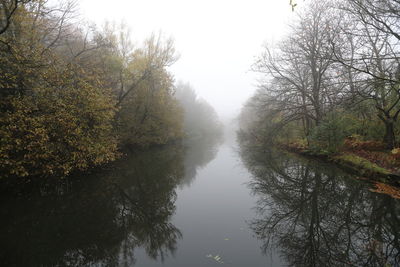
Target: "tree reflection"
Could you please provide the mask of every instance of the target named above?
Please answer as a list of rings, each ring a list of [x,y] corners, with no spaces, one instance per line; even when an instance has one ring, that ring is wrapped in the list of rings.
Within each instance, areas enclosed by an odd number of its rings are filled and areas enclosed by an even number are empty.
[[[143,247],[150,258],[161,260],[175,252],[181,233],[169,220],[175,211],[176,188],[183,177],[183,147],[175,146],[135,154],[115,164],[111,165],[107,169],[85,177],[73,178],[56,187],[51,184],[37,186],[36,190],[32,190],[32,183],[28,184],[29,190],[23,190],[21,185],[10,194],[10,187],[2,188],[0,232],[2,239],[0,257],[3,266],[87,266],[91,265],[106,266],[131,266],[135,263],[134,248]]]
[[[223,140],[222,135],[208,135],[210,136],[194,139],[187,139],[184,144],[185,148],[184,167],[185,173],[181,185],[189,186],[195,178],[197,174],[198,169],[204,167],[215,158],[218,151],[218,147],[222,144]]]
[[[249,186],[258,197],[257,208],[258,216],[250,224],[257,237],[263,241],[262,249],[266,252],[271,248],[277,248],[290,266],[399,266],[400,262],[399,232],[400,228],[400,202],[387,195],[373,193],[368,190],[367,185],[355,180],[350,176],[327,164],[299,158],[271,150],[265,151],[246,145],[241,145],[241,154],[243,161],[254,177]]]

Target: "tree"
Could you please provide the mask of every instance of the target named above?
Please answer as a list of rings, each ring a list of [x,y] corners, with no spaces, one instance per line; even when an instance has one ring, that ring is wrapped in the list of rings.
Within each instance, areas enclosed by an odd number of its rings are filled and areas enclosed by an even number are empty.
[[[0,3],[1,8],[0,11],[0,35],[7,31],[7,30],[10,26],[14,15],[19,7],[32,1],[33,0],[1,0]]]
[[[357,1],[347,1],[341,8],[345,11],[353,25],[352,30],[343,30],[344,39],[349,41],[350,48],[341,46],[333,42],[336,59],[348,73],[348,82],[352,87],[353,95],[354,99],[368,100],[373,102],[378,118],[385,124],[385,133],[383,139],[387,147],[391,149],[396,145],[395,130],[395,124],[400,113],[400,66],[399,49],[400,39],[398,33],[399,29],[400,17],[397,12],[400,6],[398,1]]]
[[[182,126],[183,116],[182,111],[174,96],[174,91],[173,78],[166,68],[175,61],[173,43],[169,40],[164,45],[159,37],[151,36],[145,43],[143,48],[137,49],[133,52],[127,66],[127,75],[126,86],[121,87],[117,97],[117,106],[119,110],[117,118],[118,128],[120,132],[122,143],[134,145],[164,144],[182,136]]]
[[[262,74],[264,79],[260,81],[259,87],[269,96],[263,99],[272,104],[264,103],[269,108],[273,108],[275,113],[282,117],[282,125],[295,121],[302,120],[305,136],[309,136],[312,127],[319,125],[327,111],[334,105],[341,101],[341,86],[334,83],[332,77],[335,71],[335,65],[333,59],[333,51],[330,45],[332,38],[336,38],[339,29],[338,18],[334,13],[334,7],[327,1],[318,1],[310,4],[307,10],[300,14],[299,19],[291,28],[291,34],[279,44],[275,51],[268,46],[252,67],[254,71]]]
[[[349,7],[348,11],[356,17],[360,22],[366,26],[371,27],[383,33],[390,35],[400,41],[400,27],[399,23],[400,19],[400,0],[345,0]]]
[[[5,33],[1,35],[2,45],[0,51],[0,90],[2,97],[0,103],[1,118],[0,123],[1,142],[0,157],[0,168],[3,176],[50,176],[55,175],[64,176],[77,169],[85,169],[91,166],[114,160],[117,155],[117,144],[112,125],[115,113],[114,101],[104,75],[95,61],[86,59],[85,65],[81,64],[79,57],[71,57],[66,51],[66,40],[75,38],[76,42],[91,42],[91,46],[95,44],[89,40],[83,40],[76,29],[67,21],[72,15],[73,5],[68,3],[63,8],[49,8],[40,1],[20,6],[14,15],[12,24]]]
[[[173,40],[164,38],[160,35],[151,35],[140,48],[133,46],[128,29],[125,25],[117,26],[108,22],[101,30],[90,24],[78,23],[75,17],[75,1],[63,2],[57,6],[51,6],[46,0],[30,1],[0,1],[0,6],[8,8],[0,11],[0,29],[5,29],[0,35],[0,132],[2,136],[0,143],[0,170],[4,176],[65,176],[77,169],[81,170],[113,160],[119,155],[118,149],[125,145],[133,145],[146,146],[154,144],[164,144],[182,137],[182,127],[183,115],[181,108],[174,96],[174,77],[167,68],[177,60]]]
[[[209,103],[202,99],[199,99],[191,85],[188,83],[179,82],[176,86],[176,91],[175,96],[179,103],[182,107],[184,112],[184,118],[183,127],[185,134],[186,138],[196,139],[200,139],[216,137],[220,136],[222,133],[222,127],[217,114],[213,107]]]

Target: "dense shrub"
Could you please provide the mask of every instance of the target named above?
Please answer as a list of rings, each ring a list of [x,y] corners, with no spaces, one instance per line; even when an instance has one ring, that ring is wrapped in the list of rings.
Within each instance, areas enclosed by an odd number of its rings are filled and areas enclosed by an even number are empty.
[[[329,152],[335,152],[342,146],[344,139],[347,134],[348,129],[347,129],[345,121],[341,118],[335,114],[331,114],[325,118],[318,126],[314,127],[310,135],[310,145],[312,149],[319,150],[326,150]]]
[[[15,1],[19,5],[12,17],[12,22],[6,30],[0,34],[0,169],[1,177],[42,176],[64,176],[75,170],[81,170],[113,160],[118,156],[118,147],[125,144],[137,144],[141,145],[164,144],[170,140],[181,137],[182,111],[173,96],[173,76],[165,69],[175,61],[173,42],[154,36],[145,41],[143,47],[134,49],[131,45],[128,32],[106,24],[102,30],[77,24],[73,12],[74,6],[71,1],[52,8],[44,1]],[[1,11],[0,20],[5,19]]]
[[[31,88],[32,94],[2,98],[1,109],[6,110],[0,118],[0,170],[3,176],[14,175],[18,176],[39,175],[43,176],[56,175],[66,175],[75,169],[84,169],[92,165],[100,164],[114,159],[117,155],[117,144],[112,132],[112,120],[114,116],[114,110],[112,100],[100,90],[95,80],[91,80],[75,73],[71,72],[67,69],[64,73],[59,73],[65,80],[56,87],[52,87],[38,88]],[[52,80],[54,86],[58,82]]]

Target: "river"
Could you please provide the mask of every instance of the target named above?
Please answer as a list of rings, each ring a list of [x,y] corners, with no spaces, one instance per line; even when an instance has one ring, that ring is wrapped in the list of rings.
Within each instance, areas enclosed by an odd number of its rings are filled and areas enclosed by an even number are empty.
[[[87,174],[71,177],[55,184],[51,181],[45,182],[1,186],[0,260],[3,266],[214,266],[399,266],[400,201],[387,195],[371,192],[369,185],[331,165],[271,150],[255,148],[234,141],[208,140],[188,142],[184,145],[173,145],[132,153],[115,163]]]

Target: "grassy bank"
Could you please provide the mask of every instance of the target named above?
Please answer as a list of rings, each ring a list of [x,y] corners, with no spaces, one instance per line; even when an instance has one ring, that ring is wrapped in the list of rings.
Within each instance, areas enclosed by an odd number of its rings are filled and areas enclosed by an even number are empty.
[[[306,156],[320,159],[334,163],[346,171],[350,172],[372,181],[388,182],[397,186],[400,186],[400,161],[389,151],[371,151],[363,149],[343,149],[337,152],[320,151],[314,150],[303,144],[296,142],[292,142],[290,143],[282,143],[278,145],[285,150]]]

